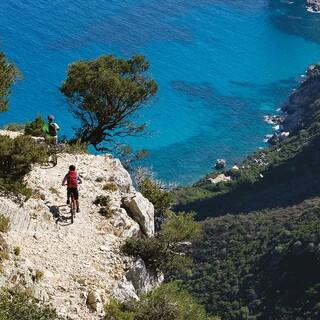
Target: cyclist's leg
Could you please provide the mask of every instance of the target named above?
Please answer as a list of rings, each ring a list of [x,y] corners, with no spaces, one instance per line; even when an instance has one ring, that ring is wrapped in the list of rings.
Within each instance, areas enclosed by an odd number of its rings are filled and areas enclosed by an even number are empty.
[[[75,188],[74,193],[75,199],[75,203],[77,212],[80,212],[79,205],[79,193],[78,188]]]
[[[67,202],[65,203],[70,204],[70,194],[71,196],[70,192],[70,188],[67,188]]]

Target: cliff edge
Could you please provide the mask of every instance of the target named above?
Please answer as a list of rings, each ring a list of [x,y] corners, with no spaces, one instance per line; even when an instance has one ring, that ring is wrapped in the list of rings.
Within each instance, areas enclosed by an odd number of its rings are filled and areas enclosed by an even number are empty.
[[[4,261],[0,275],[0,285],[7,287],[21,287],[30,291],[38,299],[53,306],[59,315],[74,319],[101,319],[103,312],[103,304],[114,298],[121,300],[132,298],[138,299],[138,293],[149,291],[158,281],[157,277],[147,270],[142,260],[135,261],[121,253],[120,246],[126,238],[144,234],[150,236],[154,235],[154,209],[150,202],[134,189],[130,176],[118,160],[109,155],[79,155],[63,154],[59,156],[57,166],[35,166],[25,178],[26,183],[33,191],[33,196],[21,205],[4,196],[0,196],[0,213],[10,219],[12,229],[3,236],[8,246],[9,259]],[[74,224],[70,222],[70,210],[66,203],[66,188],[60,185],[71,164],[75,165],[83,181],[80,187],[80,213],[76,214]],[[99,195],[108,200],[103,209],[94,203]],[[103,217],[100,212],[107,212]]]

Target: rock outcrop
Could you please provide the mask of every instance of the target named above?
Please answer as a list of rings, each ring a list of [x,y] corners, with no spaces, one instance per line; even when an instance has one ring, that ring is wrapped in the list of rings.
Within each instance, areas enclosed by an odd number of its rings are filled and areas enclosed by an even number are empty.
[[[288,102],[281,110],[287,114],[282,124],[282,131],[289,132],[297,128],[300,124],[306,113],[315,102],[320,99],[320,65],[312,65],[307,70],[305,79],[297,89],[291,95]]]
[[[143,233],[148,236],[154,236],[154,207],[147,199],[143,197],[141,193],[137,193],[132,196],[126,197],[128,198],[123,198],[123,205],[128,213],[134,220],[138,222]]]
[[[160,280],[147,270],[143,264],[123,255],[120,248],[125,238],[145,234],[150,236],[154,234],[154,220],[152,204],[134,189],[130,176],[117,159],[113,159],[110,155],[79,155],[61,154],[58,159],[58,165],[54,167],[35,166],[25,179],[29,187],[34,191],[32,197],[21,205],[5,197],[0,197],[0,213],[11,219],[11,231],[4,235],[3,243],[11,258],[3,263],[3,271],[0,275],[0,286],[20,286],[30,290],[38,299],[50,304],[57,309],[58,314],[73,319],[93,320],[100,319],[104,304],[112,298],[138,298],[139,293],[147,291]],[[76,214],[74,225],[70,223],[69,208],[66,204],[66,189],[60,185],[71,164],[75,165],[83,181],[80,187],[80,213]],[[99,206],[92,204],[98,195],[109,197],[111,217],[107,218],[99,214]],[[16,247],[21,252],[15,256]],[[112,188],[105,187],[112,184]],[[122,208],[125,202],[126,209]]]
[[[307,8],[308,11],[316,13],[320,13],[320,0],[306,0],[306,4]]]

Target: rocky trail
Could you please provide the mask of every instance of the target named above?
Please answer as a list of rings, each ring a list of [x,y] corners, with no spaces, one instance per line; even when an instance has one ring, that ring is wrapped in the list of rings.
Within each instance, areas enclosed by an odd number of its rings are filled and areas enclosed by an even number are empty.
[[[140,261],[139,272],[134,277],[145,277],[134,282],[139,282],[140,288],[130,282],[125,273],[133,269],[134,262],[120,252],[120,245],[126,237],[141,234],[141,229],[153,234],[153,205],[134,190],[130,176],[117,159],[113,159],[108,155],[101,156],[64,154],[59,156],[58,166],[36,166],[26,178],[29,187],[34,190],[34,196],[20,207],[8,198],[1,197],[0,213],[11,218],[11,231],[4,237],[12,252],[19,250],[19,255],[11,254],[11,258],[5,263],[3,274],[0,275],[0,285],[13,286],[19,285],[29,289],[37,298],[53,305],[60,315],[73,319],[101,319],[103,312],[103,304],[112,297],[123,299],[129,296],[136,298],[139,290],[143,291],[149,279]],[[80,213],[77,213],[73,225],[70,220],[70,210],[66,203],[66,187],[61,186],[62,179],[67,172],[70,164],[74,164],[83,181],[80,187]],[[109,196],[112,216],[107,218],[99,214],[99,207],[93,204],[98,195]],[[133,201],[138,212],[128,212],[122,208],[124,200],[129,203]],[[140,217],[136,216],[135,221],[129,216],[143,214]],[[102,188],[107,184],[112,188]]]

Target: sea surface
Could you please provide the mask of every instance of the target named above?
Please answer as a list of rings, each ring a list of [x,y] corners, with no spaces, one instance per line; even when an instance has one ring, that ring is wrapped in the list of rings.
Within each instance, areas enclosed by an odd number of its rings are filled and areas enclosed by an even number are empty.
[[[0,125],[10,122],[24,122],[32,119],[38,114],[55,114],[64,134],[70,136],[77,123],[70,114],[65,99],[58,89],[65,77],[68,64],[80,59],[93,59],[104,54],[112,54],[126,58],[134,54],[144,54],[151,64],[150,74],[159,84],[159,93],[136,117],[138,121],[148,123],[147,134],[143,137],[127,140],[136,149],[147,148],[151,155],[141,163],[154,169],[157,178],[169,183],[190,184],[211,170],[217,158],[225,158],[230,166],[239,161],[258,147],[264,147],[264,135],[271,132],[271,127],[263,122],[263,115],[274,113],[298,84],[307,66],[320,60],[320,15],[305,12],[304,0],[282,1],[251,0],[55,0],[0,0],[0,48],[22,71],[24,78],[15,85],[11,98],[10,111],[0,115]]]

